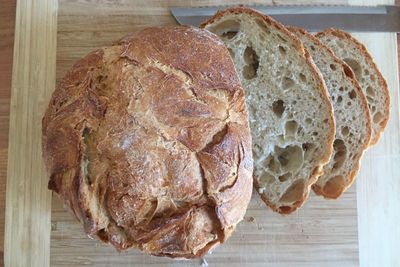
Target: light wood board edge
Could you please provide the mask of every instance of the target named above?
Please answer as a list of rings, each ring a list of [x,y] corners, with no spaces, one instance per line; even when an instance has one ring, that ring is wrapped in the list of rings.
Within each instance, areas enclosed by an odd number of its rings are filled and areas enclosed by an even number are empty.
[[[10,113],[10,130],[9,141],[9,147],[6,200],[5,235],[4,258],[5,266],[40,266],[44,267],[49,266],[50,251],[51,207],[51,194],[47,187],[48,180],[42,160],[41,145],[41,118],[55,85],[56,67],[57,13],[58,0],[41,1],[17,0],[15,29],[14,52]]]
[[[400,259],[397,254],[400,246],[400,230],[398,226],[400,219],[400,211],[399,207],[400,199],[400,169],[399,116],[399,88],[398,69],[397,50],[396,33],[375,33],[373,36],[359,33],[354,36],[366,44],[388,84],[391,100],[389,122],[379,142],[367,151],[362,161],[357,187],[358,219],[360,266],[400,266]],[[380,40],[379,44],[375,40]]]

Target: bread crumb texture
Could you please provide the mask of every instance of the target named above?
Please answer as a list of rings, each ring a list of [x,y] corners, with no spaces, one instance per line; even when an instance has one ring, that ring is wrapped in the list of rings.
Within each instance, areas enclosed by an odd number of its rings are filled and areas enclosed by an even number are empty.
[[[354,73],[368,102],[368,106],[372,122],[372,135],[370,145],[376,144],[378,141],[387,124],[390,113],[390,98],[387,84],[368,51],[365,46],[349,34],[337,29],[328,29],[322,32],[321,32],[316,35],[320,40],[323,43],[332,49],[336,55],[350,66]]]
[[[356,174],[359,168],[359,162],[363,153],[367,149],[371,136],[371,120],[368,108],[368,104],[354,73],[349,66],[336,56],[331,49],[324,45],[319,39],[303,30],[296,28],[290,28],[300,39],[313,58],[316,65],[322,74],[326,83],[334,109],[334,113],[336,124],[336,134],[334,144],[334,152],[328,164],[323,167],[323,174],[313,186],[314,192],[327,198],[338,198],[353,182]]]
[[[311,185],[321,173],[322,166],[328,161],[331,154],[335,130],[332,107],[323,79],[298,39],[281,25],[272,19],[248,8],[234,8],[218,13],[201,26],[221,37],[228,48],[233,59],[245,91],[249,113],[253,144],[254,170],[254,180],[256,188],[263,199],[272,209],[281,213],[291,213],[303,204],[309,193]]]

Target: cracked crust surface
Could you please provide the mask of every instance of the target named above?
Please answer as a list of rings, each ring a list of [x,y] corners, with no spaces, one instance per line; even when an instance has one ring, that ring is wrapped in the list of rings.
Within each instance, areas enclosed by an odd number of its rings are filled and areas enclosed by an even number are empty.
[[[123,39],[112,46],[98,49],[76,63],[56,88],[44,117],[42,126],[44,158],[50,175],[49,188],[57,193],[84,226],[85,230],[90,236],[97,237],[121,250],[136,246],[152,255],[189,258],[201,256],[214,246],[225,241],[243,217],[251,197],[252,185],[252,167],[251,138],[248,122],[244,94],[228,51],[220,40],[211,33],[189,27],[175,26],[148,29]]]
[[[282,25],[271,18],[249,8],[239,7],[221,11],[208,20],[201,24],[201,27],[215,33],[223,40],[230,51],[245,90],[252,132],[254,165],[254,183],[258,192],[266,204],[275,211],[286,214],[294,211],[300,207],[308,197],[311,186],[321,174],[322,167],[328,162],[332,152],[335,133],[335,125],[332,106],[323,78],[299,39]]]

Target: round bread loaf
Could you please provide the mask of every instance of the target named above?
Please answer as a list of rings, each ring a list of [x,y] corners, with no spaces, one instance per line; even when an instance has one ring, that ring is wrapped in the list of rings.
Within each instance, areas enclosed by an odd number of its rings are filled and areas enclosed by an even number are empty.
[[[112,46],[98,49],[76,63],[61,81],[54,93],[43,120],[43,153],[50,176],[49,188],[57,193],[84,226],[86,233],[90,236],[96,236],[120,250],[137,247],[153,255],[190,258],[201,256],[213,246],[223,242],[230,236],[236,225],[243,217],[251,197],[252,185],[252,168],[251,136],[248,124],[244,93],[228,51],[220,40],[211,33],[190,27],[174,26],[147,29],[123,39]]]

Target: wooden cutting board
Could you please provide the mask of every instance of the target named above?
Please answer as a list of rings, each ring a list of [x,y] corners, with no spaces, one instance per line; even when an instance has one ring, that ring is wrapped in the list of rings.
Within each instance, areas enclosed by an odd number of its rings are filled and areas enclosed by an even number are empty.
[[[177,24],[169,12],[169,6],[199,6],[220,4],[273,3],[266,1],[178,1],[142,0],[138,1],[52,0],[35,2],[19,0],[17,8],[16,31],[11,108],[6,214],[5,260],[6,266],[124,266],[128,265],[183,266],[198,266],[207,263],[211,266],[343,266],[395,266],[399,264],[395,251],[400,245],[400,231],[396,224],[400,219],[400,211],[397,207],[400,200],[400,148],[397,63],[395,34],[387,33],[355,34],[369,48],[389,85],[391,96],[391,117],[387,128],[379,144],[368,150],[362,162],[362,168],[355,185],[337,201],[328,201],[313,195],[303,208],[289,216],[281,216],[270,211],[254,193],[244,221],[240,224],[232,237],[224,244],[202,259],[190,261],[179,261],[148,256],[135,249],[119,254],[112,248],[85,236],[82,226],[62,207],[62,203],[47,190],[47,176],[41,159],[40,140],[41,118],[55,85],[55,80],[60,80],[76,60],[98,47],[109,44],[127,34],[154,25],[166,25]],[[338,4],[393,4],[391,0],[369,1],[358,0],[354,1],[334,1]],[[279,4],[299,4],[299,1],[273,1]],[[306,3],[325,3],[321,1],[300,1]]]

